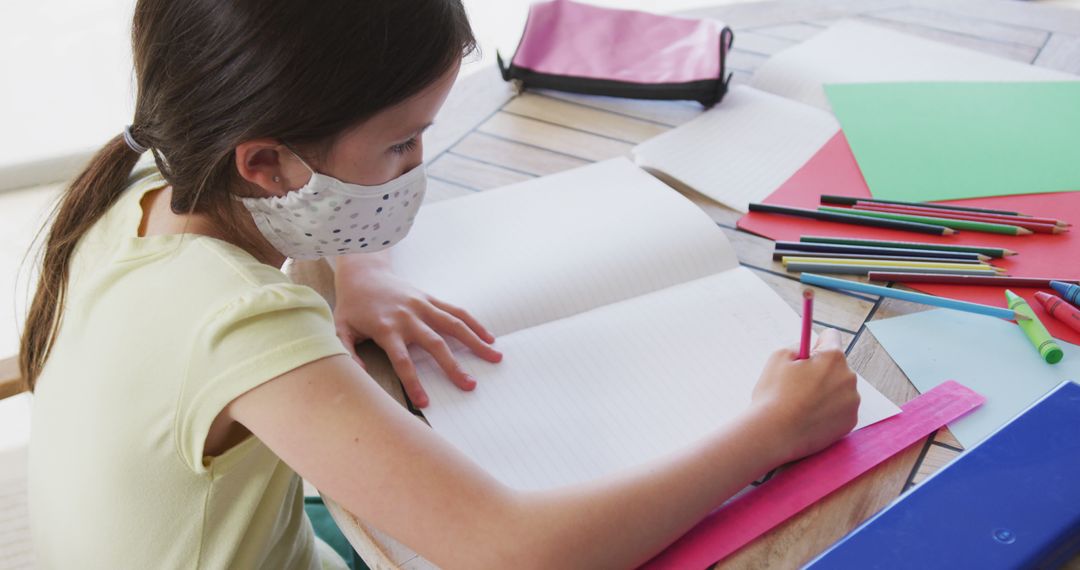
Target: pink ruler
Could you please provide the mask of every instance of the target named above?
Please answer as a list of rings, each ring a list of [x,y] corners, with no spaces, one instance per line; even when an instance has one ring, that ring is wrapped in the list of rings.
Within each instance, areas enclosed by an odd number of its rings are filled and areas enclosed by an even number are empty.
[[[986,400],[983,396],[953,381],[947,381],[903,405],[901,413],[851,433],[828,448],[785,469],[763,484],[731,501],[710,514],[685,535],[643,566],[648,569],[695,569],[704,568],[726,557],[764,533],[846,484],[885,460],[981,405]]]

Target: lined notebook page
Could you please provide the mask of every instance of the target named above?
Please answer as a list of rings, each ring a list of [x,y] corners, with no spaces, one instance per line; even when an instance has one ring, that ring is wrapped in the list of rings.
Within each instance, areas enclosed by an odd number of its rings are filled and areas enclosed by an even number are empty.
[[[429,294],[467,309],[497,336],[708,275],[738,265],[732,249],[725,236],[699,208],[622,157],[470,196],[423,206],[409,235],[395,247],[392,257],[395,272]]]
[[[775,348],[798,343],[799,318],[767,285],[743,267],[721,273],[504,336],[498,341],[505,358],[500,364],[486,363],[458,347],[456,355],[479,382],[474,392],[463,392],[447,381],[432,358],[421,349],[410,352],[432,404],[424,412],[433,429],[506,484],[523,489],[543,489],[581,482],[635,466],[694,442],[717,429],[748,407],[753,387],[769,355]],[[861,379],[860,427],[899,412],[894,405]]]
[[[637,164],[677,187],[690,188],[735,210],[746,212],[749,203],[761,201],[805,163],[840,127],[831,114],[809,106],[741,85],[732,89],[721,103],[689,122],[636,146],[633,152]]]
[[[774,55],[754,73],[751,83],[753,87],[827,110],[831,109],[821,86],[832,83],[903,81],[1071,81],[1078,78],[1074,75],[1012,61],[876,26],[845,20],[804,42]]]

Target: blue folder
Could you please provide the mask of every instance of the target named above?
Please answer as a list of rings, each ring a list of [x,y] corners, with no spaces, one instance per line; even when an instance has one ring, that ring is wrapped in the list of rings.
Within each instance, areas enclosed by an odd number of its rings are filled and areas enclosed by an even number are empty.
[[[882,510],[807,565],[814,570],[835,569],[940,569],[1055,568],[1080,552],[1080,383],[1064,382],[1012,420]]]

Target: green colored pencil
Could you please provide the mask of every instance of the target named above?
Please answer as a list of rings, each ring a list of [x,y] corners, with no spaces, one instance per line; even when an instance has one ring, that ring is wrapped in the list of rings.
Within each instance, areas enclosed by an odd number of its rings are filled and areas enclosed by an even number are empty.
[[[872,272],[893,271],[899,273],[915,272],[944,275],[977,276],[996,276],[1000,274],[992,269],[972,269],[968,270],[886,266],[812,263],[802,263],[790,262],[784,267],[789,273],[808,272],[814,273],[858,275],[867,276]]]
[[[967,245],[957,245],[941,243],[931,243],[853,238],[818,236],[801,236],[799,241],[807,243],[816,243],[893,248],[971,252],[986,255],[992,258],[1002,258],[1008,256],[1016,255],[1016,252],[1005,248]]]
[[[817,209],[824,212],[840,214],[861,215],[874,218],[945,226],[953,229],[974,231],[1007,235],[1028,235],[1034,233],[1030,230],[1012,225],[966,220],[939,218],[906,214],[902,214],[864,210],[855,210],[844,208],[838,208],[823,206]]]

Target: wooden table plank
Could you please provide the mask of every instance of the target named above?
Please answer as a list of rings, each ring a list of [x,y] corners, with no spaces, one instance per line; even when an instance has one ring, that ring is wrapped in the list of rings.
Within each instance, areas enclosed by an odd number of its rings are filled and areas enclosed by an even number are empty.
[[[979,20],[986,20],[1014,26],[1031,28],[1044,31],[1074,33],[1080,32],[1080,11],[1029,2],[1021,2],[1006,0],[909,0],[907,4],[929,8]]]
[[[1017,26],[1012,23],[1002,23],[991,20],[986,20],[935,9],[920,7],[906,7],[873,12],[873,18],[902,23],[917,25],[974,37],[993,42],[1022,45],[1038,49],[1044,45],[1050,34],[1046,30]]]
[[[597,161],[620,156],[628,156],[633,144],[604,137],[583,131],[549,123],[530,118],[499,112],[478,127],[478,131],[516,142],[530,145],[590,161]]]
[[[734,71],[748,73],[752,73],[758,69],[768,58],[768,56],[748,51],[743,50],[739,48],[735,48],[727,54],[727,66],[730,71]]]
[[[928,477],[960,455],[960,452],[940,445],[932,444],[928,448],[910,481],[910,485],[916,485],[920,483]]]
[[[669,127],[678,126],[698,116],[703,110],[702,106],[698,103],[690,101],[658,101],[587,95],[540,89],[531,91],[544,96],[571,102],[584,106],[627,116]]]
[[[631,117],[624,114],[613,113],[563,100],[529,92],[525,92],[503,106],[502,111],[550,123],[567,127],[627,143],[637,144],[665,132],[669,127]]]
[[[738,33],[738,49],[743,51],[765,56],[771,56],[800,42],[802,40],[797,40],[789,39],[770,34],[762,33],[757,30],[745,30]]]
[[[470,194],[474,193],[477,191],[456,184],[435,178],[428,177],[424,202],[429,203]]]
[[[857,16],[852,19],[872,25],[893,29],[900,32],[985,53],[1010,60],[1031,63],[1038,54],[1039,48],[1035,46],[999,42],[920,24],[886,19],[880,14]]]
[[[492,64],[482,69],[472,72],[463,80],[457,81],[452,88],[442,109],[424,136],[424,157],[427,162],[433,160],[455,144],[468,133],[472,131],[478,123],[490,116],[513,96],[513,91],[508,83],[503,80],[496,66]]]
[[[909,4],[908,0],[775,0],[766,2],[740,3],[682,11],[680,14],[692,17],[708,17],[720,20],[734,29],[738,38],[739,29],[798,23],[830,18],[837,19],[864,12],[905,6]]]
[[[761,35],[766,35],[779,38],[791,40],[797,43],[804,41],[823,31],[825,28],[821,26],[805,23],[796,23],[773,25],[751,28],[748,30]],[[739,29],[737,41],[742,42],[742,37],[747,32]]]
[[[469,189],[478,191],[507,185],[533,178],[530,174],[484,162],[448,152],[441,156],[427,167],[429,177],[461,186]]]
[[[1075,35],[1059,32],[1055,32],[1048,40],[1036,59],[1034,63],[1039,66],[1075,74],[1080,74],[1080,35]]]
[[[472,132],[453,148],[453,152],[466,157],[489,163],[499,163],[520,172],[525,172],[537,176],[548,175],[589,164],[589,161],[563,154],[493,136],[480,132]]]

